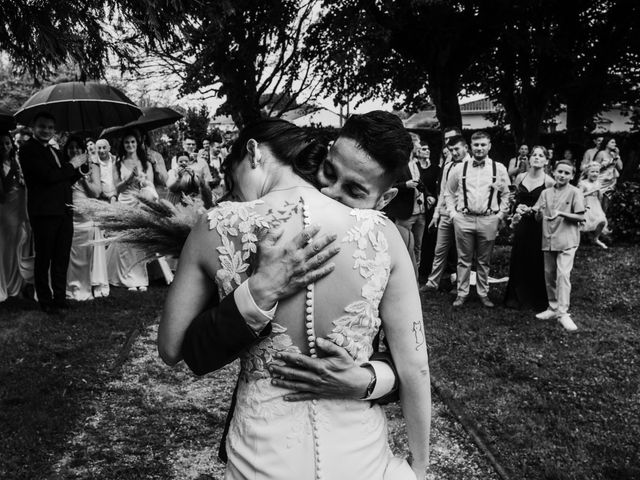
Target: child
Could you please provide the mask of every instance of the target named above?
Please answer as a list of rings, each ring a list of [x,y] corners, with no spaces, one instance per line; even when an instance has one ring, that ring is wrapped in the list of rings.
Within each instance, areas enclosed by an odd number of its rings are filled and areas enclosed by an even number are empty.
[[[538,219],[542,218],[542,248],[544,256],[544,266],[545,280],[549,303],[548,309],[536,315],[538,319],[544,320],[556,318],[567,331],[576,331],[577,327],[568,313],[571,289],[570,276],[573,265],[575,254],[580,242],[579,222],[584,221],[584,199],[581,191],[569,183],[575,173],[575,166],[569,161],[562,159],[555,164],[553,174],[556,182],[554,186],[544,190],[532,210],[536,212]]]
[[[585,169],[586,178],[580,181],[578,186],[583,193],[586,209],[585,222],[580,229],[584,232],[594,232],[594,243],[604,249],[608,248],[606,244],[600,240],[600,236],[607,225],[607,220],[601,204],[602,197],[601,186],[599,179],[601,168],[598,163],[592,162]]]

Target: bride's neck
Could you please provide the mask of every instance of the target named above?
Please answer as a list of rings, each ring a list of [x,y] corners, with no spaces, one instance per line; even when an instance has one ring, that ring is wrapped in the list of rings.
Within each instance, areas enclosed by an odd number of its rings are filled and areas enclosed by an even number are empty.
[[[269,179],[265,184],[263,188],[262,196],[272,193],[282,191],[289,191],[296,188],[315,188],[313,185],[296,174],[293,171],[290,167],[281,167],[271,175]]]

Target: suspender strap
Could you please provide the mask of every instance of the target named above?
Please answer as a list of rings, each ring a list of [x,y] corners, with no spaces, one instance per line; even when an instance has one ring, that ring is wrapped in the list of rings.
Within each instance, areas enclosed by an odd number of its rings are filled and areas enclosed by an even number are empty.
[[[487,207],[487,211],[491,211],[491,209],[492,201],[495,189],[494,186],[496,182],[497,178],[497,169],[496,164],[493,160],[492,163],[492,183],[490,187],[488,203]]]
[[[464,210],[468,212],[468,204],[467,187],[466,182],[468,163],[470,162],[464,162],[462,176],[462,185],[464,204]]]

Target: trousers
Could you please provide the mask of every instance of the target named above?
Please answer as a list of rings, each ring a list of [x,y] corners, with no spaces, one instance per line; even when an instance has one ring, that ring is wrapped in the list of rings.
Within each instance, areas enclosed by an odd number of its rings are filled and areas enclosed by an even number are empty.
[[[476,288],[479,296],[487,296],[489,292],[489,285],[488,281],[490,268],[490,262],[494,244],[498,231],[500,219],[497,215],[478,216],[463,214],[458,214],[453,219],[456,245],[458,256],[457,274],[458,280],[457,293],[461,298],[469,295],[471,268],[475,254],[477,262],[477,279]]]
[[[445,269],[451,248],[455,246],[455,235],[453,223],[447,215],[440,217],[438,226],[436,244],[431,272],[426,284],[434,288],[438,288],[440,281]]]
[[[73,235],[73,217],[71,212],[63,215],[37,216],[31,216],[30,221],[33,233],[35,250],[34,280],[36,293],[41,304],[51,303],[52,299],[63,302],[66,296],[66,281]]]
[[[414,252],[417,266],[419,266],[421,255],[422,242],[426,223],[426,217],[424,213],[412,215],[407,220],[398,220],[397,223],[412,232],[414,239]]]
[[[578,247],[574,247],[561,251],[544,251],[544,268],[546,289],[549,302],[549,308],[556,311],[562,315],[568,313],[570,302],[571,287],[570,278],[570,274],[573,267],[575,255]]]

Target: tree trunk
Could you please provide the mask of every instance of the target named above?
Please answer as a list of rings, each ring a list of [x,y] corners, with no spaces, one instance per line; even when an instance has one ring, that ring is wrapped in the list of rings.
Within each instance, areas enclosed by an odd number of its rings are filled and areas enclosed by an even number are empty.
[[[572,143],[588,144],[589,133],[587,132],[587,128],[592,121],[594,114],[589,107],[584,97],[580,96],[575,96],[567,98],[566,111],[566,124],[568,140]]]
[[[452,79],[447,76],[432,75],[429,81],[429,92],[436,109],[436,113],[441,129],[449,127],[455,127],[462,128],[462,120],[458,96],[458,83],[457,79]]]

